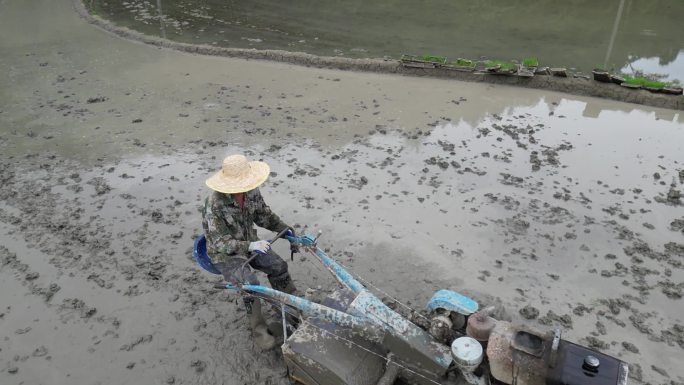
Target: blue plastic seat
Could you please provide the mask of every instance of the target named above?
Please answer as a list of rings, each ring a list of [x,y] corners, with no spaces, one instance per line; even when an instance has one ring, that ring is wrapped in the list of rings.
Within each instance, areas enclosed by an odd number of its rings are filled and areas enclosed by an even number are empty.
[[[207,253],[206,243],[206,239],[204,234],[200,234],[202,235],[197,236],[194,242],[193,251],[193,257],[197,263],[201,267],[208,272],[219,275],[221,274],[219,270],[213,265],[210,258]]]
[[[454,291],[445,289],[443,289],[436,292],[428,303],[427,310],[430,312],[440,308],[450,311],[453,311],[466,316],[477,312],[479,308],[479,304],[472,299]]]

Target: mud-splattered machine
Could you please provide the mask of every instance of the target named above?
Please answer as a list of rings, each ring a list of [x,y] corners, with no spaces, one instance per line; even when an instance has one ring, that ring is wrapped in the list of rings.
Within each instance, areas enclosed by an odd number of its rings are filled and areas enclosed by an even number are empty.
[[[617,359],[562,339],[559,331],[547,331],[494,319],[472,299],[450,290],[437,291],[427,305],[427,315],[422,322],[413,322],[392,310],[317,246],[317,238],[307,235],[302,237],[286,236],[289,241],[314,255],[339,281],[343,288],[317,300],[289,295],[261,285],[224,286],[243,295],[255,296],[279,305],[286,320],[285,311],[295,312],[301,321],[295,330],[283,322],[284,342],[281,347],[290,380],[307,385],[390,385],[396,382],[423,385],[500,384],[525,385],[627,385],[628,365]],[[205,239],[201,236],[196,239],[193,255],[201,266],[212,273],[218,273],[207,257]]]

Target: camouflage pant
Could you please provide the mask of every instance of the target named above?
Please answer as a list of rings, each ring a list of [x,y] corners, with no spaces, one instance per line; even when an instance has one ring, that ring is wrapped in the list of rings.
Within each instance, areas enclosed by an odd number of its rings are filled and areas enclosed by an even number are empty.
[[[235,284],[240,283],[259,284],[256,276],[251,268],[258,270],[267,274],[269,282],[274,289],[289,292],[289,286],[293,287],[289,273],[287,263],[276,253],[271,249],[265,254],[259,254],[247,264],[245,264],[249,257],[239,255],[235,255],[217,258],[222,261],[214,265],[222,274],[228,282]]]
[[[227,281],[236,284],[242,283],[255,284],[259,284],[258,279],[250,267],[266,273],[272,288],[291,294],[296,290],[289,274],[287,263],[276,253],[271,249],[265,254],[259,254],[247,264],[248,257],[236,255],[221,258],[222,262],[215,263],[214,265],[222,274]],[[255,299],[248,297],[242,297],[248,314],[252,314],[252,305]]]

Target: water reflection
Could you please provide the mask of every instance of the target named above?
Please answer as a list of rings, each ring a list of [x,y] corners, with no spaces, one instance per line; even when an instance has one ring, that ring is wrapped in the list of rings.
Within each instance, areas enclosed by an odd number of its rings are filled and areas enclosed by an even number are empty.
[[[663,57],[644,57],[640,58],[630,57],[630,63],[621,69],[622,72],[627,73],[631,73],[637,71],[641,71],[650,74],[662,74],[667,81],[679,80],[681,82],[684,78],[684,49],[678,52],[675,58],[669,61]]]
[[[157,0],[157,5],[158,15],[160,26],[160,36],[165,39],[167,38],[164,23],[164,17],[162,7],[162,0]]]
[[[606,56],[604,62],[604,68],[608,68],[609,62],[613,48],[614,44],[621,18],[623,13],[625,0],[620,0],[620,2],[615,19],[607,51],[606,52]]]
[[[657,120],[661,120],[665,122],[678,123],[684,123],[684,118],[677,110],[661,109],[657,109],[649,111],[638,107],[634,108],[627,104],[618,105],[614,103],[612,104],[606,103],[602,100],[592,101],[585,102],[581,115],[584,117],[598,119],[603,115],[608,114],[613,114],[616,112],[620,112],[626,117],[632,118],[634,114],[644,114]],[[645,125],[652,124],[652,119],[643,121]]]
[[[670,63],[684,47],[680,16],[684,14],[684,2],[677,0],[656,0],[647,2],[631,0],[614,0],[598,2],[590,0],[549,1],[513,0],[506,2],[491,0],[474,1],[462,0],[396,0],[392,2],[359,0],[295,0],[284,2],[280,0],[181,0],[170,2],[139,0],[130,0],[122,2],[94,0],[95,10],[119,23],[150,34],[154,34],[185,42],[244,48],[277,49],[353,57],[397,57],[404,53],[432,53],[450,57],[518,59],[535,55],[544,65],[563,66],[588,71],[599,65],[617,70],[625,68],[637,58],[656,58],[659,62]],[[682,63],[673,66],[662,65],[653,69],[670,75],[670,79],[684,79]],[[644,70],[654,68],[649,62],[643,65]]]

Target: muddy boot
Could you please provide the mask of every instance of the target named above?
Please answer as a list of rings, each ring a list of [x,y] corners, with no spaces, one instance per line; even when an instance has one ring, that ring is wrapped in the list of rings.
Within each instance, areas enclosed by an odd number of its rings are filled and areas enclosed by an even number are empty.
[[[285,293],[297,296],[297,290],[289,274],[290,273],[286,273],[279,277],[269,277],[269,281],[273,289],[281,291]]]
[[[276,344],[276,340],[269,332],[261,310],[261,302],[257,299],[250,299],[249,304],[247,300],[245,301],[252,331],[254,341],[259,348],[263,350],[268,350],[274,348]]]

